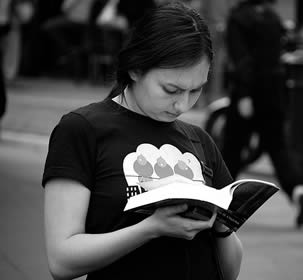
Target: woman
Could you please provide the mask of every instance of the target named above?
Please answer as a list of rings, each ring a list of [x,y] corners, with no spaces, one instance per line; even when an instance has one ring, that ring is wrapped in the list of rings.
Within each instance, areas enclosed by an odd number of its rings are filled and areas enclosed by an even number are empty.
[[[202,177],[216,188],[221,188],[232,180],[230,175],[213,141],[200,129],[177,120],[178,116],[190,109],[198,99],[206,82],[213,55],[209,31],[204,22],[194,10],[180,3],[162,5],[149,13],[139,21],[118,58],[117,83],[106,100],[86,106],[64,116],[52,133],[42,183],[45,188],[45,219],[47,248],[50,270],[55,279],[69,279],[87,274],[89,279],[220,279],[236,279],[239,272],[242,255],[241,243],[234,232],[230,232],[222,225],[215,221],[215,212],[210,220],[202,221],[184,218],[181,214],[187,210],[187,205],[177,205],[157,209],[153,215],[147,216],[136,213],[123,212],[130,191],[140,179],[162,178],[168,171],[160,170],[156,164],[175,157],[194,155],[196,159],[204,158],[200,151],[203,147],[209,172],[193,175]],[[161,164],[167,168],[172,170],[171,166]],[[195,149],[200,142],[200,149]]]

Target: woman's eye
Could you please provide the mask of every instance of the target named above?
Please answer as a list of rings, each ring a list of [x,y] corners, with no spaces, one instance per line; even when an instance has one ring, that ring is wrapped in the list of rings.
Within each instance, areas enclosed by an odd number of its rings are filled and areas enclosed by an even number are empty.
[[[194,90],[193,93],[201,93],[203,90],[203,88],[199,88],[201,89]]]
[[[191,91],[192,94],[198,94],[202,93],[203,89],[204,88],[199,88],[201,89],[196,89]]]
[[[174,94],[178,93],[178,90],[176,89],[173,90],[171,89],[164,88],[164,91],[169,94]]]

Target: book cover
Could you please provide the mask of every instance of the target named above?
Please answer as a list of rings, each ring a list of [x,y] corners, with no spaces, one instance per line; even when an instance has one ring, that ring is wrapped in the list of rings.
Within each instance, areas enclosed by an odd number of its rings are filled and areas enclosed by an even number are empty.
[[[179,175],[174,175],[154,181],[140,182],[140,188],[144,190],[142,193],[129,197],[126,205],[124,211],[135,211],[140,213],[151,214],[156,208],[175,204],[186,203],[190,208],[182,215],[195,219],[207,220],[211,217],[214,211],[217,211],[217,220],[225,225],[234,231],[238,230],[270,197],[276,193],[279,189],[276,185],[270,182],[256,179],[244,179],[238,180],[228,185],[221,189],[217,189],[207,186],[202,182],[196,182]]]

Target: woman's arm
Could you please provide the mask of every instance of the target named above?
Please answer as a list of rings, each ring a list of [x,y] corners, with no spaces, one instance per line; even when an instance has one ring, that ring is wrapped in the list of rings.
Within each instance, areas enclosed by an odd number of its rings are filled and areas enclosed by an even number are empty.
[[[217,251],[222,272],[225,280],[234,280],[238,277],[240,270],[242,259],[243,253],[243,249],[242,244],[240,240],[234,232],[232,234],[226,237],[220,237],[216,238]],[[223,232],[228,229],[224,226],[216,223],[214,227],[217,232]]]
[[[90,195],[90,191],[77,182],[68,180],[56,179],[46,184],[45,191],[45,227],[48,257],[50,270],[53,276],[57,279],[68,279],[80,276],[96,269],[107,265],[143,244],[152,238],[148,228],[138,225],[107,234],[85,234],[85,223]]]
[[[209,221],[197,221],[184,218],[179,215],[187,209],[186,205],[159,208],[155,213],[139,223],[134,225],[117,231],[101,234],[89,234],[85,233],[85,223],[90,196],[90,191],[79,183],[71,180],[61,179],[53,179],[48,182],[45,187],[45,225],[47,252],[50,270],[55,279],[68,279],[75,278],[106,266],[120,258],[154,238],[161,236],[170,236],[187,239],[192,239],[200,231],[204,229],[211,228],[215,220],[215,216]]]

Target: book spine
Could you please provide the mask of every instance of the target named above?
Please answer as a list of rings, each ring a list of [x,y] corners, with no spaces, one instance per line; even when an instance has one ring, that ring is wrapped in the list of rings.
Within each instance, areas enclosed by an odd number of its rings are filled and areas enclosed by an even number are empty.
[[[225,225],[230,229],[236,232],[243,224],[246,220],[244,217],[239,215],[235,212],[233,212],[229,210],[224,210],[220,208],[218,208],[217,213],[217,221],[224,224]]]

